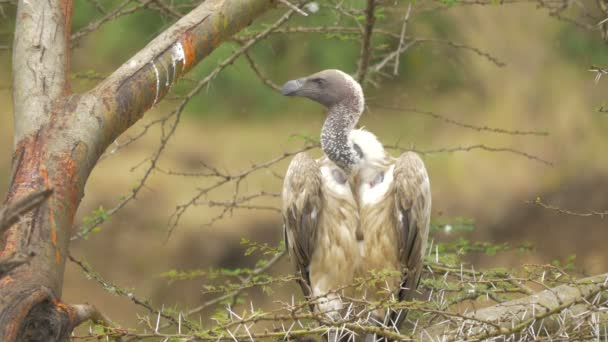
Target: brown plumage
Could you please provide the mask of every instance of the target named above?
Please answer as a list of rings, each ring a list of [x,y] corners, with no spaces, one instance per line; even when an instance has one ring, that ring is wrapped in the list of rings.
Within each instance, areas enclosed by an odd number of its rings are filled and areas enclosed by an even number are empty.
[[[360,85],[349,76],[337,70],[326,70],[308,77],[287,82],[281,91],[285,95],[305,96],[328,107],[328,116],[321,133],[321,146],[327,157],[316,160],[301,152],[292,160],[285,177],[283,191],[283,213],[286,244],[296,269],[302,276],[301,286],[306,297],[319,298],[311,304],[317,312],[329,312],[329,318],[339,318],[344,305],[337,290],[347,287],[358,277],[368,277],[372,271],[394,271],[375,288],[369,288],[363,293],[355,293],[350,287],[345,296],[364,296],[369,302],[386,298],[386,286],[400,300],[410,300],[419,282],[428,235],[431,205],[430,183],[423,162],[415,153],[407,152],[396,159],[387,154],[374,135],[366,131],[353,129],[364,107],[364,100]],[[377,309],[374,313],[375,320],[387,326],[398,326],[406,315]]]

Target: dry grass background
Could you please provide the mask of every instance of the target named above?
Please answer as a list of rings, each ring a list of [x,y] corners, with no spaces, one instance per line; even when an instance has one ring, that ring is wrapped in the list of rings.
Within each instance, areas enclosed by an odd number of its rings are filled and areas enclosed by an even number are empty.
[[[431,154],[425,157],[432,181],[435,219],[446,220],[457,216],[475,219],[477,230],[467,236],[486,241],[517,243],[531,241],[536,251],[523,255],[506,253],[491,257],[479,254],[470,260],[477,266],[517,267],[526,262],[545,263],[577,254],[576,265],[588,273],[606,272],[608,266],[605,245],[608,235],[607,219],[569,217],[525,203],[539,196],[557,206],[580,210],[608,210],[608,197],[604,195],[608,184],[608,115],[594,111],[606,98],[607,78],[595,86],[588,60],[570,61],[556,53],[560,43],[558,32],[566,27],[530,5],[514,5],[507,7],[494,6],[457,8],[445,14],[458,23],[460,40],[490,52],[508,64],[502,69],[473,54],[441,48],[433,49],[436,63],[451,63],[468,71],[456,89],[444,91],[441,85],[425,81],[425,69],[416,70],[420,84],[406,86],[392,81],[381,91],[368,89],[370,108],[360,123],[378,135],[385,143],[413,144],[422,149],[482,144],[516,148],[554,162],[553,168],[513,154],[481,151]],[[185,202],[206,181],[157,174],[134,202],[104,225],[101,232],[72,245],[72,254],[88,261],[102,276],[124,287],[131,288],[157,305],[191,307],[201,301],[201,281],[188,281],[170,284],[158,275],[170,269],[205,269],[212,266],[233,267],[254,262],[244,257],[240,237],[277,244],[281,238],[279,214],[271,211],[240,211],[210,227],[200,227],[216,212],[206,208],[191,209],[167,242],[166,222],[177,204]],[[193,169],[201,159],[222,169],[238,171],[300,145],[289,136],[299,132],[319,132],[324,117],[322,111],[291,112],[288,99],[281,99],[284,106],[280,114],[267,121],[248,119],[224,121],[186,117],[161,161],[162,167],[178,170]],[[150,134],[139,142],[100,163],[91,176],[76,223],[100,205],[110,208],[136,184],[143,170],[131,168],[150,154],[158,144],[157,134]],[[123,325],[134,325],[137,310],[127,299],[110,295],[84,276],[73,264],[68,263],[63,298],[70,303],[91,302]],[[527,137],[477,132],[449,125],[418,114],[397,113],[373,107],[380,101],[437,112],[456,120],[509,129],[549,131],[549,137]],[[5,191],[9,171],[12,121],[10,92],[3,88],[0,92],[0,145],[5,147],[0,155],[0,194]],[[264,170],[242,184],[249,190],[279,191],[281,182]],[[10,84],[8,52],[0,52],[0,86]],[[290,287],[279,290],[280,295],[287,295],[298,289]],[[159,114],[166,105],[160,105],[144,122]],[[74,65],[85,65],[88,61],[81,55]],[[277,272],[288,272],[287,262],[283,262]],[[436,238],[451,239],[446,233]],[[126,136],[138,131],[135,126]],[[269,91],[268,96],[280,96]],[[284,172],[285,161],[279,169]]]

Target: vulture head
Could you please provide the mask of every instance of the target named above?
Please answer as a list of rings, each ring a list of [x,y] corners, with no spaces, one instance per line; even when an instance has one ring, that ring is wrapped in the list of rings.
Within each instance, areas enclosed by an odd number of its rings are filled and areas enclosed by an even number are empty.
[[[328,110],[328,115],[321,132],[321,146],[327,157],[348,174],[359,165],[363,157],[362,148],[350,139],[350,135],[364,109],[364,96],[360,84],[349,75],[339,70],[329,69],[311,75],[286,82],[281,90],[283,96],[298,96],[308,98],[325,106]]]
[[[333,69],[329,69],[313,74],[309,76],[289,81],[285,83],[281,90],[282,95],[287,96],[295,96],[306,97],[323,105],[329,109],[338,106],[348,107],[353,113],[360,114],[363,110],[364,101],[363,94],[361,87],[351,76],[339,70]]]

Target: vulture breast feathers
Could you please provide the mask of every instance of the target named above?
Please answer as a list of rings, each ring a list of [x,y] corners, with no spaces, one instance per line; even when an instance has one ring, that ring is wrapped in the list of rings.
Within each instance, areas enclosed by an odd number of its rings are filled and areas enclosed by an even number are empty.
[[[317,300],[320,311],[329,311],[342,308],[337,294],[325,295],[329,292],[352,284],[357,266],[357,242],[355,234],[359,221],[355,202],[349,186],[340,170],[326,158],[318,161],[313,159],[305,153],[299,153],[293,158],[286,175],[282,194],[285,243],[296,269],[301,277],[300,285],[307,298],[325,296]]]

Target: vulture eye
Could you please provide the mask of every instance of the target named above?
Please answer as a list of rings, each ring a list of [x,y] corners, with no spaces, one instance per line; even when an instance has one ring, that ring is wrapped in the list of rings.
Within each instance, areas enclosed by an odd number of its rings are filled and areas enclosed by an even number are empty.
[[[318,85],[319,86],[324,86],[326,84],[326,80],[322,78],[315,78],[311,79],[311,81],[312,82]]]

